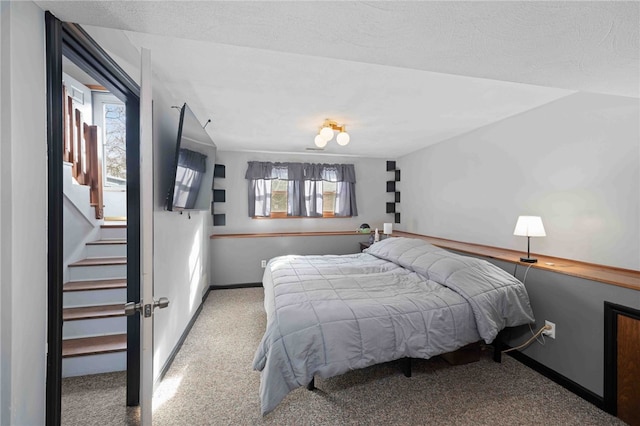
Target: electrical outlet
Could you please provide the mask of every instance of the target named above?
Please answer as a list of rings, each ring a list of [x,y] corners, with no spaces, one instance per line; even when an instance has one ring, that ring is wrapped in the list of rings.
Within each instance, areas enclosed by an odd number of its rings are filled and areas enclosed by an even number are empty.
[[[556,330],[556,326],[555,323],[553,323],[547,320],[545,320],[545,326],[552,327],[549,329],[547,329],[543,331],[543,335],[547,336],[553,339],[555,339]]]
[[[262,268],[266,268],[266,265],[267,261],[265,260],[261,260],[261,266]]]

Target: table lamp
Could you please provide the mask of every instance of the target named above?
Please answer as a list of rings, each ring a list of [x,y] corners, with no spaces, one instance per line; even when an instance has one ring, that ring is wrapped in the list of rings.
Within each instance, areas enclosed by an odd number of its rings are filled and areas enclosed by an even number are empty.
[[[546,236],[545,230],[540,216],[519,216],[514,231],[514,235],[519,236],[527,236],[527,257],[521,257],[520,261],[528,263],[536,263],[538,259],[530,257],[530,237],[542,237]]]
[[[383,226],[383,234],[385,234],[387,238],[391,236],[393,224],[391,223],[384,223]]]

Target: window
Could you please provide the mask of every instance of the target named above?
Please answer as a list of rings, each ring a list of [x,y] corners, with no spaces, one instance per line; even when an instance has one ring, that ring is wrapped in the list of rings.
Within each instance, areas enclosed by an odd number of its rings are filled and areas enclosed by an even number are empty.
[[[93,92],[94,119],[94,123],[98,125],[102,131],[101,137],[103,149],[103,156],[104,184],[106,188],[126,188],[126,106],[113,95],[106,92]]]
[[[336,182],[325,182],[321,182],[322,188],[322,211],[323,217],[335,217],[336,186]]]
[[[245,176],[249,183],[249,216],[277,218],[294,217],[342,217],[357,216],[357,210],[355,198],[355,170],[352,164],[273,163],[267,162],[250,162]]]
[[[275,179],[271,181],[271,198],[270,217],[287,217],[288,196],[288,192],[287,190],[288,184],[287,180]]]

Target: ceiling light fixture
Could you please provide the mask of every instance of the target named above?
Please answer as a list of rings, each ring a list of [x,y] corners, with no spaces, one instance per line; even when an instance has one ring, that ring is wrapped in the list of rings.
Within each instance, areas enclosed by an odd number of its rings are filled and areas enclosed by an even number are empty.
[[[339,125],[335,120],[326,119],[325,120],[314,140],[315,145],[320,148],[324,148],[327,144],[334,136],[334,130],[339,132],[336,138],[336,141],[339,145],[344,146],[348,144],[350,140],[350,136],[346,131],[346,125]]]

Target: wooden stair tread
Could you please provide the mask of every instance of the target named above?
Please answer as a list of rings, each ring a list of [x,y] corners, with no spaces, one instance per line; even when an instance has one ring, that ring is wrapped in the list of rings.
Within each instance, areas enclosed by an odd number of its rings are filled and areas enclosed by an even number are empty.
[[[66,282],[63,287],[63,291],[78,291],[95,290],[118,289],[127,287],[127,280],[122,278],[118,279],[89,280],[83,281],[76,281]]]
[[[68,265],[70,267],[95,266],[116,265],[126,265],[127,261],[127,257],[104,257],[100,258],[87,258],[73,263]]]
[[[127,244],[127,240],[125,239],[101,239],[103,240],[98,240],[86,243],[86,245],[103,245],[116,244],[120,245]]]
[[[127,224],[118,223],[114,223],[112,224],[103,224],[99,226],[102,228],[127,228]]]
[[[104,318],[124,316],[124,304],[120,303],[121,304],[99,305],[95,306],[77,307],[63,309],[63,321],[67,321],[89,319]]]
[[[127,338],[126,334],[118,334],[116,335],[110,335],[90,337],[63,340],[62,345],[62,354],[63,358],[87,355],[91,355],[126,351],[127,345]]]

